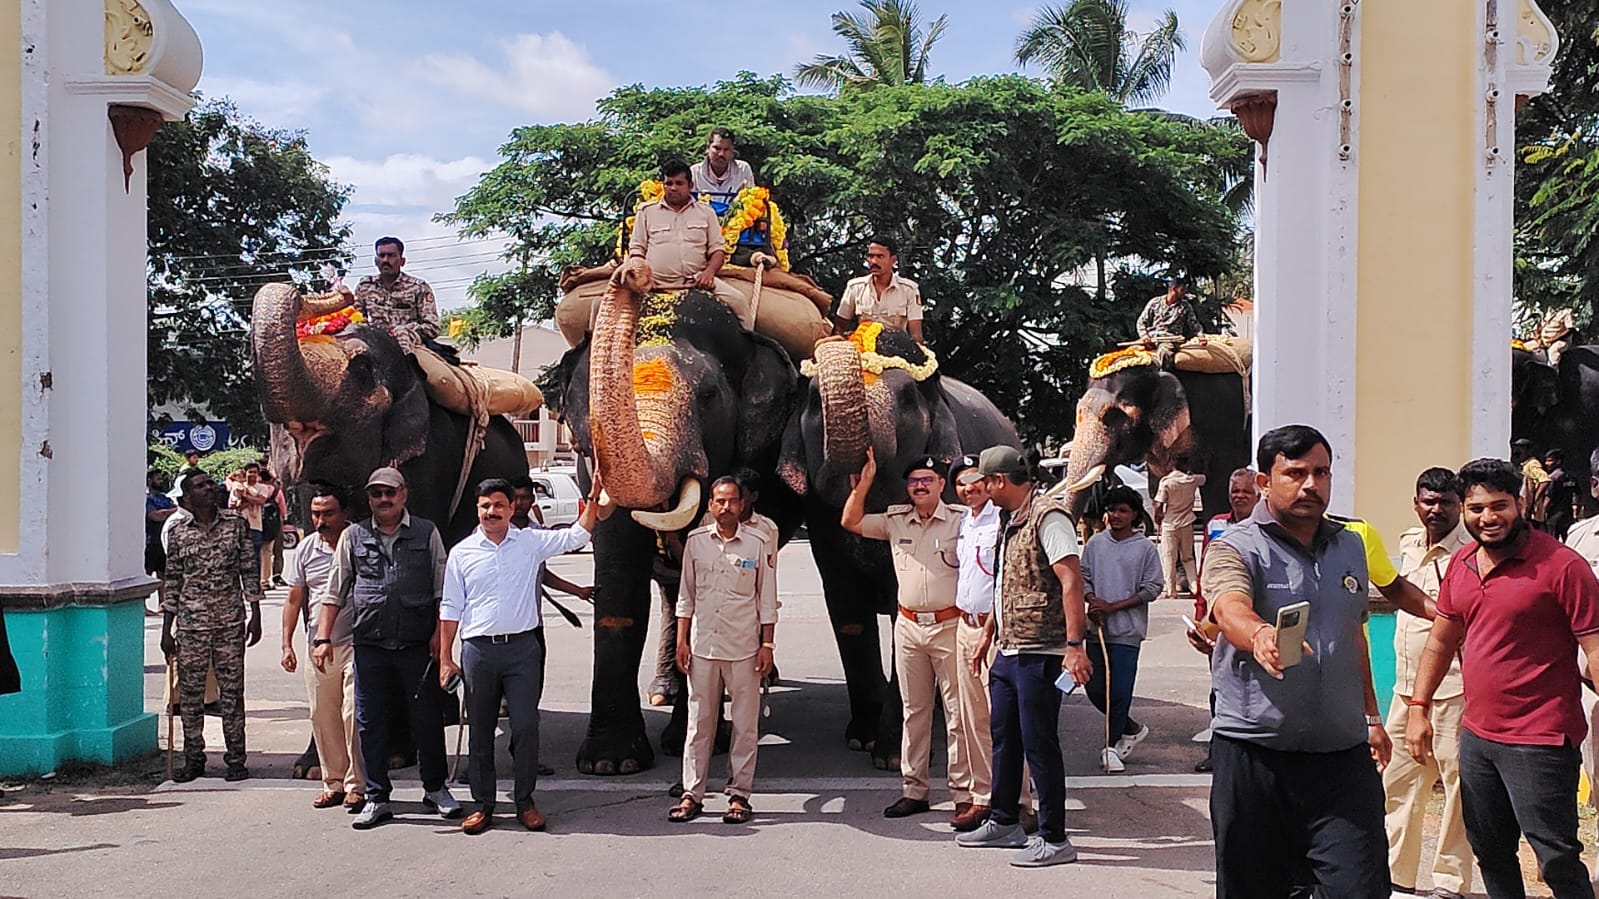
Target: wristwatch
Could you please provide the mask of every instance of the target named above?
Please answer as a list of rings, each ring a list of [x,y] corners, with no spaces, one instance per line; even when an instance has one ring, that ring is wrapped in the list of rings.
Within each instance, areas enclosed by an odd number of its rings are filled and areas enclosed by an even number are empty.
[[[1066,642],[1066,647],[1077,648],[1083,647],[1085,641],[1081,639],[1077,640],[1072,640],[1068,639]]]
[[[1383,725],[1384,721],[1382,717],[1378,715],[1368,715],[1365,716],[1366,724],[1370,727],[1379,726]]]
[[[333,642],[330,638],[314,638],[311,642],[313,647],[329,644]]]

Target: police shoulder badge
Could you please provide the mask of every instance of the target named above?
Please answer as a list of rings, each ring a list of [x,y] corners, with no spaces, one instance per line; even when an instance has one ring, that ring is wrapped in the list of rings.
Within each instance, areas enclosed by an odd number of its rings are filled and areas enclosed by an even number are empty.
[[[1343,584],[1346,590],[1351,594],[1357,594],[1360,589],[1360,582],[1353,574],[1346,574],[1343,580]]]

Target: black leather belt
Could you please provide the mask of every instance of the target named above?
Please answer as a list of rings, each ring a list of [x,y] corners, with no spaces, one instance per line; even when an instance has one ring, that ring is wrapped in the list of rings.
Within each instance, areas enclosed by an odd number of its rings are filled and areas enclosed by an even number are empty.
[[[484,641],[494,644],[505,644],[526,637],[533,635],[538,631],[538,627],[520,632],[507,634],[479,635],[468,639],[472,641]]]

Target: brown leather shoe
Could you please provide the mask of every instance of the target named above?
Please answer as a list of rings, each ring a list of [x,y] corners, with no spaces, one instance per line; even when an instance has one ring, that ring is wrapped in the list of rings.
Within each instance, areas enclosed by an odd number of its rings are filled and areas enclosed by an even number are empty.
[[[958,832],[969,832],[975,830],[989,817],[990,807],[986,805],[969,804],[964,812],[956,815],[951,822],[952,828]]]
[[[317,809],[325,809],[340,805],[345,801],[345,793],[341,792],[324,790],[313,801],[313,807]]]
[[[892,819],[906,817],[917,814],[924,813],[930,810],[930,804],[924,799],[920,800],[903,797],[884,809],[883,816]]]
[[[462,831],[470,835],[477,835],[489,830],[493,823],[492,814],[481,810],[477,810],[468,815],[461,824]]]
[[[545,830],[547,822],[545,816],[535,807],[531,806],[518,812],[517,817],[521,824],[530,831],[540,832]]]
[[[954,806],[954,812],[951,821],[952,823],[966,813],[972,806],[972,802],[957,802]]]

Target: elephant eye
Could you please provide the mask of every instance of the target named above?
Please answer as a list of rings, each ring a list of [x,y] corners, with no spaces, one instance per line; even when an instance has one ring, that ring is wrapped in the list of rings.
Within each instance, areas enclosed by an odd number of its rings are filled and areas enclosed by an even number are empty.
[[[1117,406],[1111,406],[1104,410],[1101,416],[1101,422],[1105,427],[1113,429],[1124,427],[1129,423],[1130,417],[1124,410]]]

